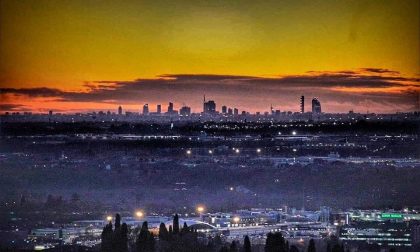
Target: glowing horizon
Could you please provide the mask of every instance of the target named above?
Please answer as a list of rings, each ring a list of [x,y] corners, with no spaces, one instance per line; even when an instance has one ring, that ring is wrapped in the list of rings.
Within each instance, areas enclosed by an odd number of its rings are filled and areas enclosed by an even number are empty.
[[[90,1],[36,1],[30,0],[16,1],[6,0],[0,2],[0,111],[44,111],[81,112],[114,109],[120,104],[138,112],[144,103],[166,105],[170,100],[179,108],[184,102],[195,112],[201,111],[201,100],[203,94],[216,101],[219,107],[225,105],[253,112],[266,112],[271,102],[280,110],[298,111],[298,98],[302,94],[308,97],[319,96],[326,111],[337,112],[357,111],[390,112],[419,110],[420,37],[418,27],[420,20],[420,3],[416,1],[268,1],[261,3],[246,0],[234,2],[212,1]],[[201,77],[195,84],[193,75]],[[348,76],[338,76],[349,72]],[[213,74],[217,78],[207,78]]]

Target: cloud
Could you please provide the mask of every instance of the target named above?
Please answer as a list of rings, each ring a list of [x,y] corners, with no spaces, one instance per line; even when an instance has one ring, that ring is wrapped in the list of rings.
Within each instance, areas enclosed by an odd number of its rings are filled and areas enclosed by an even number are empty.
[[[22,110],[27,109],[24,105],[18,104],[0,104],[0,111],[18,111]]]
[[[170,101],[189,104],[199,112],[203,95],[216,100],[220,104],[243,107],[245,109],[254,111],[266,109],[272,103],[284,110],[295,110],[297,97],[303,94],[309,97],[319,97],[324,104],[333,104],[342,103],[351,104],[355,107],[362,107],[368,104],[375,104],[376,111],[418,110],[418,98],[420,87],[420,80],[416,78],[403,77],[399,72],[386,69],[372,68],[363,68],[358,70],[330,71],[317,72],[311,71],[301,75],[296,75],[261,77],[237,75],[181,74],[167,74],[158,76],[154,79],[139,79],[131,81],[113,81],[107,80],[85,83],[83,91],[67,91],[45,87],[41,88],[6,88],[0,89],[1,95],[13,95],[31,97],[47,97],[59,102],[72,102],[124,104],[165,103]],[[325,110],[338,112],[336,105]]]

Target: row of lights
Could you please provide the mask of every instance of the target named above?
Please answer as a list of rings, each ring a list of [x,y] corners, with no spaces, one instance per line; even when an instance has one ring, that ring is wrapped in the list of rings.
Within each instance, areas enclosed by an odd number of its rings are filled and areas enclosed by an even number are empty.
[[[144,212],[140,210],[139,210],[135,212],[135,216],[140,219],[143,217],[144,217]],[[203,213],[205,209],[204,206],[198,206],[196,209],[199,214]],[[109,215],[106,218],[107,221],[111,221],[113,220],[113,216]]]
[[[236,148],[231,149],[236,153],[238,154],[240,153],[240,149]],[[192,153],[192,152],[190,149],[186,151],[186,153],[187,155],[191,155]],[[257,148],[256,151],[257,153],[261,153],[262,152],[261,148]],[[213,150],[209,150],[208,152],[209,154],[213,154]]]

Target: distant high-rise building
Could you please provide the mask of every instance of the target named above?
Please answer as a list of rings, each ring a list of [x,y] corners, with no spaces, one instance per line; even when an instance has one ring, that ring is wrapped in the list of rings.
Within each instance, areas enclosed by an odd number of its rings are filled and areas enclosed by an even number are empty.
[[[185,116],[189,116],[191,113],[191,108],[187,106],[183,106],[179,111],[180,115]]]
[[[222,114],[226,114],[227,112],[227,107],[226,106],[222,106]]]
[[[317,98],[313,98],[312,101],[312,113],[315,114],[320,114],[321,112],[321,106],[320,102]]]
[[[233,115],[233,111],[232,108],[229,108],[228,111],[228,115]]]
[[[161,106],[159,103],[157,106],[157,114],[161,114]]]
[[[145,104],[143,107],[143,115],[148,115],[149,113],[149,109],[148,104]]]
[[[49,116],[52,116],[53,115],[53,111],[51,109],[49,112]]]
[[[239,110],[236,108],[234,108],[234,114],[236,117],[239,113]]]
[[[300,101],[300,112],[303,113],[305,112],[304,105],[304,96],[301,96]]]
[[[208,114],[212,114],[216,112],[216,103],[214,101],[210,100],[211,101],[206,102],[205,97],[204,95],[203,106],[203,113]]]
[[[120,105],[118,108],[118,115],[122,115],[122,108]]]
[[[169,113],[173,113],[174,111],[173,107],[173,103],[171,102],[169,102],[168,108],[167,112]]]

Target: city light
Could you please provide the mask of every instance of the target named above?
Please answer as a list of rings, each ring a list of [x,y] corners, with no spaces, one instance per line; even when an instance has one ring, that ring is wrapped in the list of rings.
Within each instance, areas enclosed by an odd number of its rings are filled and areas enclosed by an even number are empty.
[[[240,153],[240,150],[239,149],[235,149],[235,153]]]
[[[188,155],[190,155],[192,153],[191,150],[187,150],[186,153]]]
[[[210,155],[211,154],[214,152],[211,150],[208,151]]]
[[[233,220],[236,224],[237,223],[240,221],[240,217],[237,216],[233,218]]]
[[[198,206],[197,208],[197,212],[201,213],[205,210],[203,206]]]
[[[113,217],[112,216],[108,216],[107,215],[106,220],[110,222],[111,220],[112,222]]]
[[[293,135],[295,136],[297,133],[296,131],[293,131],[292,134]]]
[[[232,191],[234,190],[234,187],[230,187],[229,190]]]
[[[261,153],[261,149],[259,148],[255,151],[257,151],[257,153]]]
[[[136,214],[136,217],[140,218],[144,216],[144,213],[141,211],[136,211],[135,216]]]

